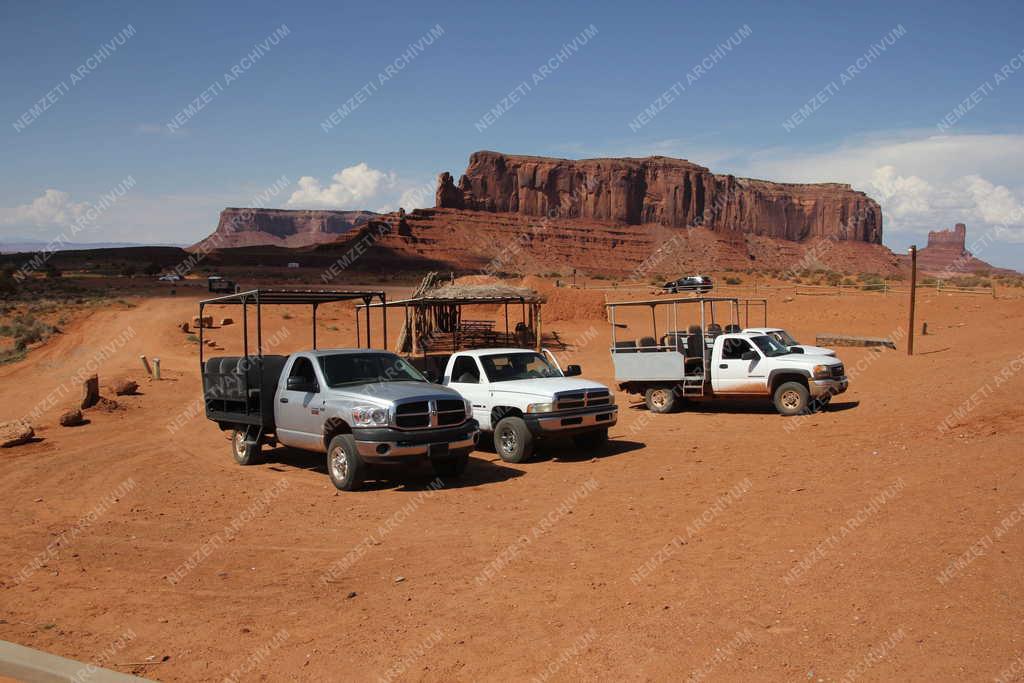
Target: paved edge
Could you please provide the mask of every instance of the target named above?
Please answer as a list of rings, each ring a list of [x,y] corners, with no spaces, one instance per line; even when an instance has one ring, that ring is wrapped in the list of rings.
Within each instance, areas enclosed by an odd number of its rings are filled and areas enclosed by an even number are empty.
[[[6,641],[0,641],[0,675],[8,676],[27,683],[38,683],[90,681],[92,683],[115,683],[144,682],[149,680],[139,677],[105,669]]]

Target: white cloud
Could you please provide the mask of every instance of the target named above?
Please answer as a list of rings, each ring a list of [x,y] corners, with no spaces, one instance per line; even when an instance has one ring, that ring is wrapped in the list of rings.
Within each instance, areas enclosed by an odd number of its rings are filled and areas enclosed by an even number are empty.
[[[968,223],[969,239],[991,229],[1003,241],[1024,243],[1024,192],[1011,188],[1024,188],[1024,172],[1018,161],[1024,153],[1024,135],[997,134],[973,134],[934,136],[910,132],[899,136],[867,138],[847,143],[834,149],[807,153],[783,149],[761,150],[739,164],[742,175],[792,182],[845,182],[875,198],[883,208],[883,232],[923,236],[927,231],[950,227],[957,222]]]
[[[23,204],[8,208],[0,207],[0,225],[16,226],[22,228],[57,228],[67,226],[88,209],[89,205],[84,202],[76,203],[71,201],[70,193],[48,188],[44,193],[27,204]]]
[[[323,186],[319,180],[311,176],[302,176],[298,182],[299,189],[292,194],[287,203],[288,207],[299,208],[348,209],[365,209],[371,200],[379,201],[378,195],[384,190],[390,190],[395,187],[397,180],[394,172],[386,173],[370,167],[363,162],[356,165],[345,168],[334,175],[330,184]]]

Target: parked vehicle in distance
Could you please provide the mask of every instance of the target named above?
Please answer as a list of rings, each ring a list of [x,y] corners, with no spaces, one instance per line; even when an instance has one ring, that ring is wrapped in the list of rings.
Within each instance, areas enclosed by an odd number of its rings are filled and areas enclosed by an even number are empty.
[[[616,424],[618,412],[612,392],[605,385],[577,377],[582,373],[578,365],[568,365],[564,373],[552,355],[521,348],[496,348],[455,352],[449,359],[442,380],[444,385],[456,390],[471,403],[472,413],[482,431],[493,433],[496,451],[504,461],[517,463],[529,460],[539,439],[570,435],[578,448],[592,450],[604,447],[608,440],[608,429]]]
[[[797,341],[787,332],[781,328],[762,327],[760,328],[748,328],[741,331],[746,333],[761,334],[766,334],[791,350],[811,355],[821,355],[835,357],[837,353],[833,350],[825,347],[801,344]]]
[[[696,275],[694,276],[687,276],[671,281],[665,283],[662,288],[668,293],[675,293],[689,291],[704,293],[713,290],[713,283],[711,277]]]
[[[175,273],[170,273],[162,275],[158,278],[159,281],[163,281],[176,282],[182,280],[181,276]]]
[[[208,291],[218,293],[233,293],[237,292],[239,288],[235,282],[224,278],[223,277],[214,275],[208,277]]]
[[[438,476],[458,476],[463,472],[480,433],[469,403],[457,391],[430,382],[403,358],[391,352],[371,349],[316,349],[315,308],[326,303],[379,296],[383,301],[384,293],[271,290],[255,290],[200,302],[200,317],[205,305],[231,303],[252,307],[258,293],[260,303],[312,303],[314,310],[314,350],[282,355],[262,354],[262,341],[257,341],[258,353],[249,355],[247,327],[243,321],[244,355],[200,359],[206,416],[226,432],[230,429],[233,458],[241,465],[258,463],[262,444],[280,444],[326,455],[327,472],[336,488],[349,491],[359,488],[367,475],[367,465],[392,465],[412,459],[428,459]]]
[[[607,304],[612,328],[612,358],[620,390],[643,396],[649,410],[659,413],[671,412],[686,400],[769,398],[781,415],[796,415],[827,404],[833,396],[845,392],[849,386],[843,363],[835,357],[792,352],[770,335],[738,331],[740,299],[727,298],[687,299],[621,302]],[[666,318],[678,322],[677,306],[684,304],[699,304],[701,325],[691,325],[687,331],[669,331],[658,342],[653,336],[621,343],[616,341],[616,308],[642,306],[651,308],[651,324],[656,320],[654,309],[661,304],[673,306]],[[725,332],[719,323],[704,324],[706,306],[717,304],[732,307],[734,322],[725,328],[735,332]]]

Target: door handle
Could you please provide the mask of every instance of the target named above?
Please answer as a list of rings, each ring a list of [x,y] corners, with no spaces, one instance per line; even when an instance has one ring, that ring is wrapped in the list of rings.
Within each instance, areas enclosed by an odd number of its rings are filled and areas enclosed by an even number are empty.
[[[281,403],[287,403],[289,402],[288,398],[284,397],[282,397],[279,399]]]
[[[728,364],[724,363],[720,363],[719,368],[722,369],[726,369],[729,367]]]

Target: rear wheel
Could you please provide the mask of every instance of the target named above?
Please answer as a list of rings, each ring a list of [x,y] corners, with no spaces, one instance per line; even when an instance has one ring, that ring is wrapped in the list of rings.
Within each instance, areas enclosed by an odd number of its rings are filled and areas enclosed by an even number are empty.
[[[588,451],[597,451],[606,447],[609,439],[607,428],[598,430],[574,436],[573,441],[576,447],[581,450]]]
[[[801,414],[807,411],[809,403],[809,393],[807,387],[798,382],[783,382],[774,392],[773,402],[778,412],[782,415],[789,416]]]
[[[231,437],[232,447],[232,454],[236,462],[241,465],[245,466],[257,464],[261,461],[261,445],[251,430],[243,429],[234,429]]]
[[[503,461],[514,463],[521,463],[529,459],[534,451],[533,437],[524,420],[518,417],[506,417],[498,422],[494,432],[494,442],[496,451]]]
[[[332,438],[329,444],[327,452],[327,468],[331,481],[339,490],[350,491],[357,490],[362,484],[365,478],[365,465],[358,453],[354,437],[349,434],[341,434]]]
[[[656,413],[668,413],[673,411],[677,405],[678,401],[678,397],[673,387],[669,386],[656,387],[648,388],[645,393],[645,404],[650,411]]]

